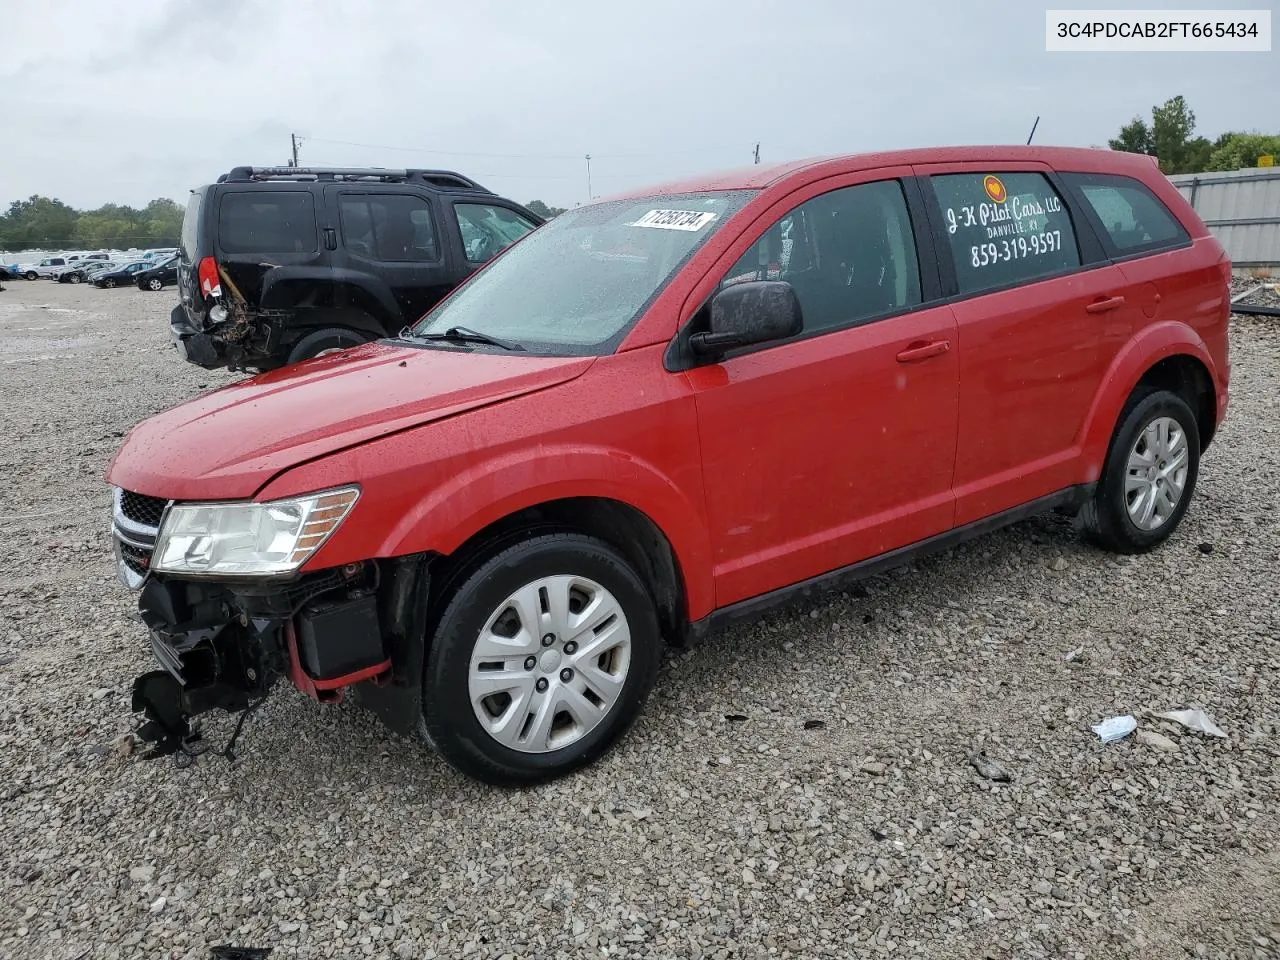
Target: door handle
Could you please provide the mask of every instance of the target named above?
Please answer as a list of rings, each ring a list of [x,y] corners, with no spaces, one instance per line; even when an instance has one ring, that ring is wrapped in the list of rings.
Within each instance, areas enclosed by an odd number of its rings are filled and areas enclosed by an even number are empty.
[[[916,362],[944,354],[950,350],[950,340],[938,340],[937,341],[921,342],[914,343],[897,353],[896,358],[899,363],[909,363]]]
[[[337,244],[336,230],[332,227],[325,227],[323,230],[323,236],[324,246],[326,250],[336,250]]]
[[[1125,298],[1122,296],[1114,296],[1097,300],[1085,306],[1085,311],[1094,314],[1101,313],[1116,309],[1125,304]]]

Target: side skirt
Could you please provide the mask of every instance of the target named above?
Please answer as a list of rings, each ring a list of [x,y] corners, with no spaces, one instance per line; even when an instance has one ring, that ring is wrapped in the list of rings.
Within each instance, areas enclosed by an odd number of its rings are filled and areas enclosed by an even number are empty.
[[[689,625],[689,638],[698,640],[733,623],[757,617],[767,611],[877,575],[888,570],[952,548],[966,541],[1052,510],[1078,510],[1092,495],[1096,484],[1091,483],[1070,487],[1011,509],[900,548],[716,610],[706,617]]]

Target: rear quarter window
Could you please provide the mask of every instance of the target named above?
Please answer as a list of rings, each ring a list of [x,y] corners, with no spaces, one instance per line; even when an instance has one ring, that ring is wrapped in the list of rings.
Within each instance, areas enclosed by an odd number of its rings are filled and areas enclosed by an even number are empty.
[[[254,192],[225,193],[219,206],[219,246],[223,252],[230,254],[294,253],[312,253],[319,249],[312,194],[305,192]]]
[[[959,291],[963,295],[1006,287],[1078,269],[1081,262],[1075,231],[1065,203],[1045,176],[1034,172],[1002,172],[994,174],[970,173],[935,175],[929,180],[941,212],[943,230],[952,254]]]
[[[1191,238],[1176,217],[1146,186],[1136,179],[1116,175],[1080,174],[1064,173],[1062,178],[1071,188],[1077,191],[1096,217],[1112,256],[1122,256],[1162,250],[1189,242]]]
[[[203,191],[198,190],[193,192],[189,197],[183,221],[180,240],[181,250],[189,262],[196,257],[199,238],[200,216],[203,199]]]

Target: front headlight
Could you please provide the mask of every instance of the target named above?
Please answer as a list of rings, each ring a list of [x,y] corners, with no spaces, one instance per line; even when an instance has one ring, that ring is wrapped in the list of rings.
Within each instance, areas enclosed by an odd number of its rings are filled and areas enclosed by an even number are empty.
[[[178,504],[169,508],[158,535],[151,564],[153,572],[204,575],[274,575],[294,572],[321,546],[347,516],[360,495],[357,487],[348,487],[267,503],[244,502]]]

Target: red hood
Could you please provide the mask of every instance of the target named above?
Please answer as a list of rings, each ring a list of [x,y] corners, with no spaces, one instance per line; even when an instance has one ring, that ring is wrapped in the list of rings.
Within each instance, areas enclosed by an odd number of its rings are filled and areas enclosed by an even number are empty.
[[[275,371],[218,389],[143,421],[131,431],[107,469],[107,482],[147,495],[179,500],[244,498],[253,496],[273,476],[298,464],[384,435],[574,379],[591,365],[592,358],[557,358],[499,355],[372,344]]]

